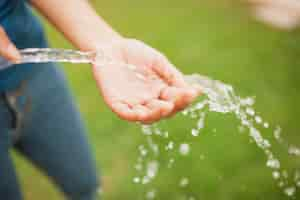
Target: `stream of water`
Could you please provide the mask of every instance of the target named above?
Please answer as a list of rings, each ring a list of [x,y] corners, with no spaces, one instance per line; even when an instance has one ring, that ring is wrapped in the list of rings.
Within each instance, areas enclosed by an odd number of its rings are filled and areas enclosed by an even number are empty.
[[[297,189],[300,187],[300,173],[296,170],[292,172],[282,169],[281,162],[273,152],[271,148],[271,143],[262,136],[261,132],[265,129],[271,129],[269,123],[260,117],[254,109],[254,98],[248,97],[242,98],[236,94],[232,86],[197,74],[185,75],[185,80],[190,84],[195,84],[200,86],[207,98],[196,103],[182,112],[183,115],[189,118],[197,119],[196,126],[189,131],[192,136],[197,137],[204,126],[206,115],[210,112],[214,112],[226,114],[233,114],[240,123],[239,131],[243,131],[248,130],[250,136],[255,143],[262,151],[266,158],[266,167],[270,168],[271,174],[273,178],[277,183],[278,187],[289,197],[294,197]],[[175,145],[173,141],[168,141],[166,146],[162,149],[156,144],[152,138],[154,134],[168,140],[169,134],[167,130],[163,130],[155,124],[153,125],[142,125],[142,133],[146,136],[147,144],[138,146],[139,156],[135,165],[135,169],[143,174],[133,178],[133,182],[137,184],[142,184],[146,185],[155,179],[160,168],[160,162],[156,159],[161,151],[173,151],[176,147],[180,155],[184,156],[189,154],[191,150],[189,143],[183,143]],[[103,53],[87,52],[83,52],[71,50],[51,49],[26,49],[21,51],[22,58],[22,62],[29,62],[33,63],[42,62],[60,62],[83,63],[93,63],[102,67],[107,62],[113,62],[106,58]],[[276,126],[272,134],[278,143],[286,147],[289,155],[294,156],[300,156],[300,149],[293,145],[289,144],[282,139],[280,126]],[[155,199],[157,190],[151,188],[146,194],[145,199]],[[185,187],[190,184],[188,177],[183,177],[179,183],[179,187]],[[175,158],[171,157],[168,160],[167,168],[172,168],[175,162]],[[152,159],[145,161],[150,150],[155,155]],[[195,200],[195,197],[191,196],[187,200]],[[127,67],[132,68],[132,66],[121,64]],[[292,180],[287,177],[293,177]],[[10,67],[8,62],[7,67]]]
[[[197,119],[195,127],[190,130],[190,134],[195,137],[197,137],[205,125],[205,118],[209,112],[214,112],[226,114],[233,114],[240,123],[239,130],[244,132],[247,128],[251,138],[262,151],[266,158],[266,167],[270,168],[272,177],[284,194],[291,198],[295,197],[296,191],[300,186],[300,174],[298,170],[290,172],[282,168],[281,162],[273,152],[271,148],[271,143],[262,136],[261,132],[267,129],[271,129],[270,124],[257,114],[253,107],[254,107],[255,99],[250,97],[242,98],[236,94],[232,86],[216,80],[212,80],[197,74],[185,76],[187,82],[191,84],[198,84],[203,88],[203,92],[207,97],[206,99],[198,102],[194,105],[181,112],[184,116],[193,119]],[[155,178],[159,168],[159,162],[155,160],[150,161],[151,163],[156,162],[156,167],[154,168],[146,162],[144,162],[147,149],[143,146],[139,146],[140,155],[136,167],[137,170],[146,168],[144,177],[135,177],[133,182],[137,183],[146,184]],[[300,149],[293,145],[288,144],[281,136],[282,131],[280,126],[276,126],[273,131],[273,137],[278,143],[287,148],[287,153],[291,156],[300,156]],[[142,132],[151,140],[152,135],[159,135],[163,138],[168,138],[168,131],[160,129],[157,125],[142,126]],[[149,149],[156,149],[157,152],[175,149],[175,144],[171,140],[164,149],[159,149],[157,144],[148,142]],[[188,155],[191,148],[188,143],[182,143],[180,144],[176,144],[177,151],[183,156]],[[189,180],[187,177],[183,177],[178,184],[181,187],[185,187],[189,184]],[[171,167],[175,161],[173,157],[169,157],[169,167]],[[197,198],[190,196],[184,199],[196,199]],[[153,195],[149,198],[145,199],[155,199]],[[288,177],[294,177],[291,179]],[[141,165],[142,162],[144,166]]]

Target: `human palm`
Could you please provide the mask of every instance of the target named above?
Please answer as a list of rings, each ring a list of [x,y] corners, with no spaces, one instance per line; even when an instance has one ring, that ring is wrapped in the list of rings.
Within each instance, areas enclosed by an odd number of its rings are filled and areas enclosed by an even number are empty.
[[[199,90],[188,86],[183,80],[183,76],[176,68],[171,65],[167,59],[155,50],[139,41],[129,39],[109,45],[109,48],[101,48],[109,58],[110,62],[101,63],[95,64],[93,68],[94,76],[101,91],[105,101],[112,110],[122,118],[131,121],[139,121],[145,123],[150,123],[173,114],[187,106],[199,94]]]

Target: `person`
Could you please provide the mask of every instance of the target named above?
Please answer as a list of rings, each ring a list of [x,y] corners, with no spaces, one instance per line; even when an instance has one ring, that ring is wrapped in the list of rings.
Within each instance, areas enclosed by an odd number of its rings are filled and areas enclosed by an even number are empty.
[[[190,87],[185,83],[182,73],[173,66],[164,55],[140,41],[122,36],[111,28],[92,8],[86,0],[66,0],[62,2],[58,0],[33,0],[29,2],[24,0],[0,0],[0,54],[2,58],[13,63],[11,67],[0,69],[0,199],[18,200],[22,198],[13,162],[9,153],[10,149],[14,148],[27,158],[50,177],[53,182],[63,191],[67,199],[78,200],[89,200],[94,199],[99,186],[94,159],[90,151],[86,136],[86,131],[62,73],[55,64],[46,63],[42,64],[20,64],[21,58],[18,49],[29,48],[44,48],[48,46],[40,23],[31,10],[31,5],[43,15],[73,44],[82,51],[96,51],[100,49],[113,61],[104,66],[93,65],[92,70],[97,84],[106,103],[117,115],[126,120],[144,123],[151,123],[174,114],[185,107],[200,94],[199,89]],[[121,63],[135,66],[134,70],[125,67]]]
[[[254,17],[272,27],[287,31],[292,30],[300,26],[300,3],[299,1],[291,0],[248,0],[252,13]]]

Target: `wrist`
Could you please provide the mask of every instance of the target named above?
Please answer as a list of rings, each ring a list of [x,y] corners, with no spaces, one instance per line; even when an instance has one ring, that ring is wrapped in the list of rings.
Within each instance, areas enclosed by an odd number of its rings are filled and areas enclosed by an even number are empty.
[[[100,37],[91,38],[87,39],[86,45],[82,46],[84,47],[79,48],[84,51],[98,51],[96,50],[102,47],[112,47],[117,45],[115,44],[118,44],[122,42],[125,38],[123,37],[119,34],[115,32],[111,33],[108,34],[104,35],[103,35]]]

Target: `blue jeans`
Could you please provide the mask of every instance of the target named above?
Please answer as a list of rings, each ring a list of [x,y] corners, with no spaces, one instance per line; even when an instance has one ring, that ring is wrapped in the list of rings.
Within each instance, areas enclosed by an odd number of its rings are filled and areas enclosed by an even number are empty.
[[[30,78],[23,81],[17,89],[1,93],[0,100],[0,199],[11,200],[18,200],[22,199],[14,166],[9,149],[14,148],[49,176],[59,187],[66,195],[66,199],[79,200],[91,200],[95,198],[98,187],[98,181],[95,164],[90,152],[89,145],[86,139],[86,133],[79,114],[66,85],[63,74],[52,64],[39,64],[32,73]]]

